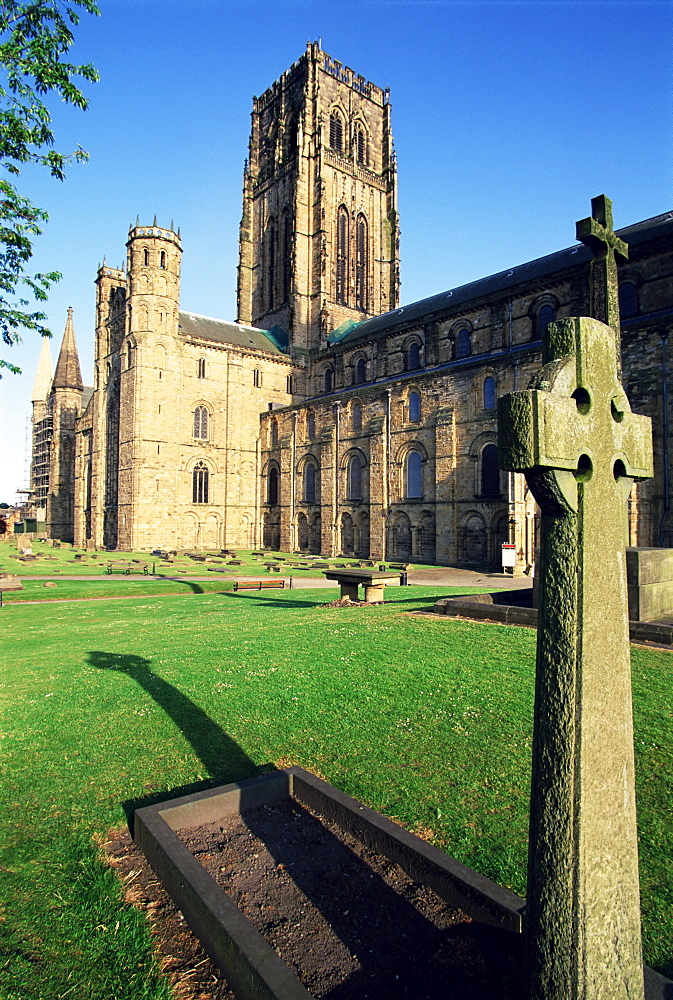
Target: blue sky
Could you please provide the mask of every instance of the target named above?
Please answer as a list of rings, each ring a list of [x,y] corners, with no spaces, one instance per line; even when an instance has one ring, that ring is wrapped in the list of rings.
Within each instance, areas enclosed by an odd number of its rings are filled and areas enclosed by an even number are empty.
[[[114,267],[123,262],[128,225],[139,215],[142,223],[179,224],[183,242],[182,308],[222,318],[234,318],[238,229],[252,95],[259,95],[304,51],[307,41],[321,39],[324,50],[379,86],[390,86],[399,174],[402,302],[409,302],[573,244],[575,220],[590,214],[590,198],[603,192],[613,199],[617,228],[672,209],[673,5],[669,2],[571,2],[352,0],[100,0],[101,18],[84,17],[77,31],[72,61],[95,63],[102,82],[85,88],[91,103],[86,113],[52,102],[58,150],[66,151],[80,144],[91,153],[88,165],[73,166],[62,185],[35,168],[23,171],[19,189],[48,211],[51,219],[36,246],[33,269],[62,271],[47,306],[55,362],[68,308],[72,304],[84,381],[91,383],[95,272],[104,255]],[[26,424],[40,341],[27,333],[23,344],[2,354],[23,368],[23,376],[6,375],[0,382],[0,499],[11,503],[24,480]]]

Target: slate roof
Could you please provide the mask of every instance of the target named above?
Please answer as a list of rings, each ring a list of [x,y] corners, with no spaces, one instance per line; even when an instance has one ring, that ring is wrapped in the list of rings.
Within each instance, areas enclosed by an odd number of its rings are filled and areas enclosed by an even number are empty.
[[[268,353],[279,354],[284,353],[266,331],[245,325],[204,316],[192,312],[180,311],[178,325],[179,333],[183,336],[190,339],[209,340]]]
[[[343,336],[329,342],[341,345],[373,337],[385,330],[403,326],[408,328],[416,322],[420,323],[429,321],[432,317],[463,305],[523,284],[531,284],[549,279],[554,274],[583,263],[587,265],[591,257],[591,251],[581,243],[574,246],[418,301],[381,315],[363,321]],[[673,235],[673,211],[616,231],[618,236],[634,247],[641,243],[662,236]]]

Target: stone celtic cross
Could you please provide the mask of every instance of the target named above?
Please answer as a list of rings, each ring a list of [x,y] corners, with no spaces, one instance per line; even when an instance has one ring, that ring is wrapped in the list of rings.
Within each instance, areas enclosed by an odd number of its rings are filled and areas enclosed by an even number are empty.
[[[625,550],[628,498],[634,479],[653,475],[650,419],[632,413],[617,373],[618,315],[608,309],[609,326],[593,318],[564,319],[549,325],[543,350],[543,366],[525,391],[510,393],[498,402],[500,464],[504,470],[523,472],[542,512],[539,603],[527,907],[528,977],[531,1000],[642,1000],[643,992]],[[605,301],[616,301],[616,269]],[[607,238],[608,256],[618,248]]]
[[[619,331],[618,283],[617,278],[617,256],[628,260],[628,245],[615,235],[613,228],[612,201],[604,195],[592,199],[592,216],[576,223],[576,238],[589,247],[594,255],[591,265],[590,282],[590,315]]]

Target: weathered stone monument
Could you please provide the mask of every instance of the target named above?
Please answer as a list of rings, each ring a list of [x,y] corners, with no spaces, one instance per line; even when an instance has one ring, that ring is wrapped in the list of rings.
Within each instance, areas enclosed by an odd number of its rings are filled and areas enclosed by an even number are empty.
[[[626,254],[626,248],[612,232],[611,202],[603,196],[592,201],[592,218],[578,224],[578,237],[593,249],[591,309],[600,317],[564,319],[549,326],[543,351],[543,366],[526,390],[512,393],[498,401],[500,461],[503,469],[523,472],[542,511],[539,624],[538,629],[527,903],[528,973],[532,1000],[642,1000],[643,994],[625,546],[627,501],[634,479],[653,475],[650,419],[632,414],[619,379],[619,325],[615,252]]]

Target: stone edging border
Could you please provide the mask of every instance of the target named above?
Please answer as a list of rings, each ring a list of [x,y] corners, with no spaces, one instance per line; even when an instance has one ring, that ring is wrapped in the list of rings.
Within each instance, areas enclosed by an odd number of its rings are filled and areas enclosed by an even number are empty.
[[[463,597],[446,597],[434,604],[434,613],[447,616],[468,618],[537,627],[538,619],[537,609],[519,607],[474,600],[474,595]],[[673,646],[673,626],[644,622],[631,621],[629,624],[630,638],[632,642],[651,642],[656,644]]]
[[[293,767],[138,809],[134,815],[134,839],[211,958],[218,965],[239,1000],[312,1000],[308,991],[186,847],[177,831],[210,823],[289,796],[342,827],[371,848],[399,864],[413,879],[431,887],[439,896],[477,920],[520,934],[525,900],[445,854],[373,810],[301,768]],[[673,1000],[673,983],[644,966],[645,1000]]]

